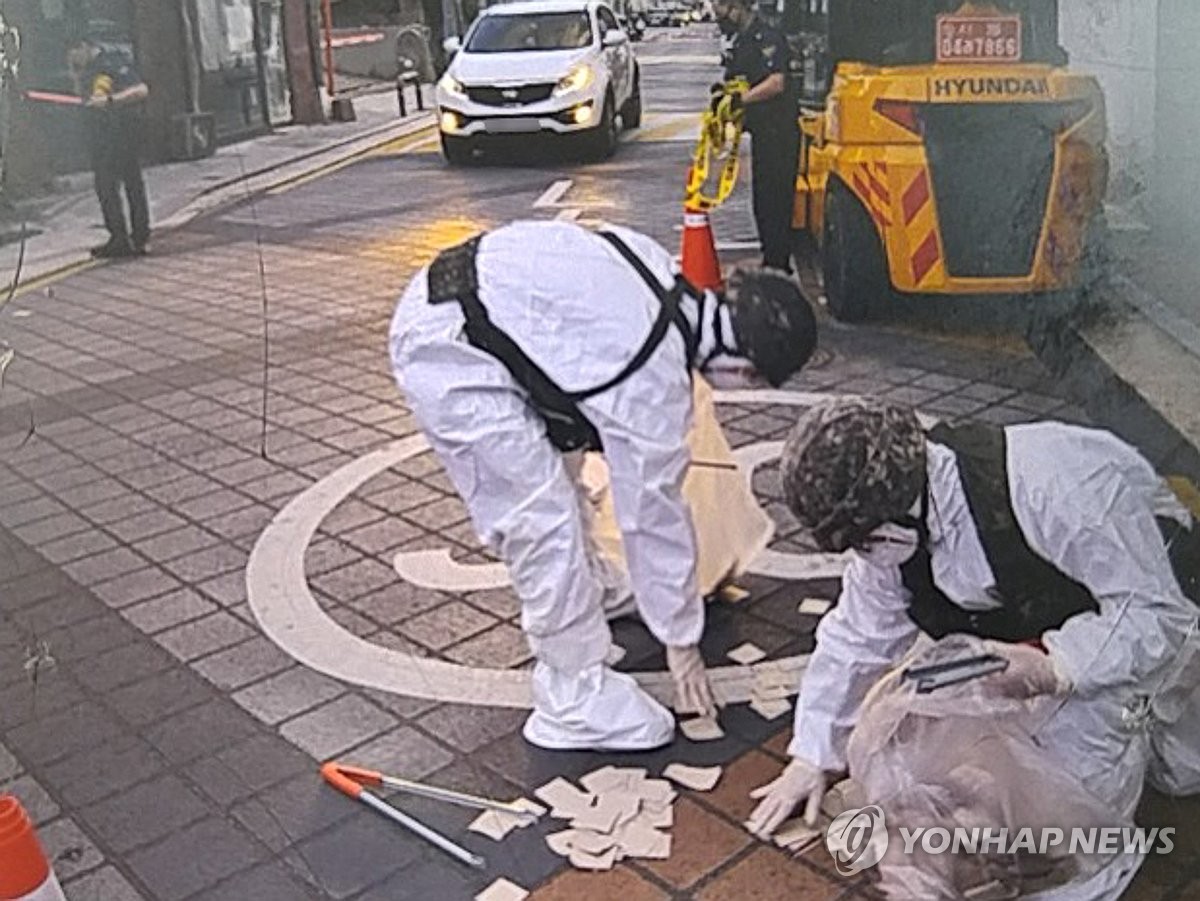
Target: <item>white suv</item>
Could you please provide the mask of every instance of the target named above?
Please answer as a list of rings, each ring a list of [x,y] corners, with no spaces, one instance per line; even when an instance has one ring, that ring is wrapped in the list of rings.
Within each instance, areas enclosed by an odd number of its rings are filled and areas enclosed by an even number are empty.
[[[443,153],[450,164],[469,162],[481,136],[543,133],[577,134],[591,156],[604,159],[615,150],[619,122],[626,128],[638,127],[641,117],[640,77],[630,42],[609,5],[595,0],[522,0],[490,7],[480,14],[460,44],[452,39],[446,45],[455,55],[437,86],[436,96]]]

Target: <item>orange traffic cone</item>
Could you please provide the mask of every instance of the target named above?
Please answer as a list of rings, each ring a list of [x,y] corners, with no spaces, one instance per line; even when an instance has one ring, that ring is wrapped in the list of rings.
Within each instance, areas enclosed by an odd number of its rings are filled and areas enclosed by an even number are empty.
[[[65,897],[43,851],[28,815],[16,797],[3,794],[0,798],[0,899],[7,901],[65,901]]]
[[[724,283],[708,213],[695,207],[685,206],[681,256],[681,265],[682,275],[694,286],[701,289],[722,290]]]

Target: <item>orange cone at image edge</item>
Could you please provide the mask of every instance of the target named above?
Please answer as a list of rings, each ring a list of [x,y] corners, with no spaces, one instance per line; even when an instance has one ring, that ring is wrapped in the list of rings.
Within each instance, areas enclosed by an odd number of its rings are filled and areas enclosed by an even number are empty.
[[[18,799],[10,795],[1,795],[0,800],[0,901],[65,901],[65,897],[41,847],[32,823]]]
[[[694,287],[719,291],[723,289],[724,283],[716,250],[714,237],[708,214],[702,210],[686,205],[684,213],[684,220],[681,253],[681,273]]]

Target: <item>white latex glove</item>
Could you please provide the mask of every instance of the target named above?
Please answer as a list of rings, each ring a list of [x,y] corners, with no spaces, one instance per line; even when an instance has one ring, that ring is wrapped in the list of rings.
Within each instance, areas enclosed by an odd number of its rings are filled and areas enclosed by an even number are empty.
[[[679,647],[666,647],[666,654],[668,667],[674,681],[675,689],[675,709],[677,713],[697,713],[703,716],[712,717],[717,716],[717,708],[703,659],[697,645]]]
[[[988,690],[1000,696],[1019,700],[1028,699],[1042,695],[1066,695],[1071,689],[1071,685],[1058,668],[1050,654],[1024,644],[1011,644],[992,641],[985,644],[987,652],[1007,659],[1010,663],[1006,671],[985,677]]]
[[[745,825],[751,833],[764,840],[769,839],[774,831],[785,821],[802,802],[806,802],[804,814],[805,821],[810,827],[816,824],[827,783],[825,774],[818,768],[799,758],[793,758],[777,779],[752,791],[749,797],[760,801]]]

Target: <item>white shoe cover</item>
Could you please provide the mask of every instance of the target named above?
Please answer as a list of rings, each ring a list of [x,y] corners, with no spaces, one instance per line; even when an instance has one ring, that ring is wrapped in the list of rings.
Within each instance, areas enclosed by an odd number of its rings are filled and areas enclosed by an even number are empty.
[[[534,708],[523,729],[524,736],[532,745],[551,750],[643,751],[661,747],[674,740],[675,720],[671,713],[642,690],[629,675],[615,672],[603,664],[597,664],[579,673],[560,672],[538,661],[532,676]]]

